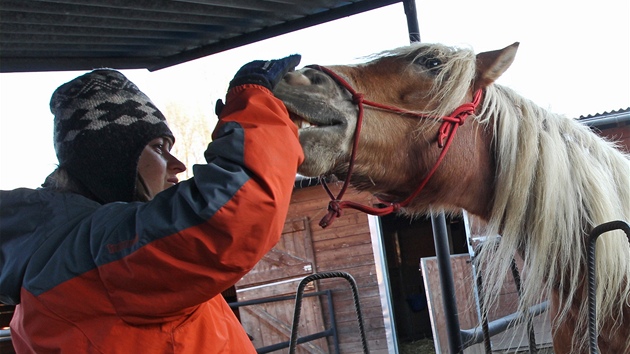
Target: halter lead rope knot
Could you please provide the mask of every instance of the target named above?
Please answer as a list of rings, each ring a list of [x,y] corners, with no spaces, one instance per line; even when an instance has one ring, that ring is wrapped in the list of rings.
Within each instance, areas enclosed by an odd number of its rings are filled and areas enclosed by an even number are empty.
[[[328,207],[328,211],[326,215],[322,218],[319,224],[322,228],[326,228],[329,225],[337,218],[342,216],[342,208],[340,205],[341,200],[331,200],[329,203]]]
[[[468,116],[473,114],[476,108],[479,103],[480,95],[480,91],[478,91],[474,97],[473,102],[465,103],[460,106],[449,116],[441,118],[443,121],[438,131],[438,147],[444,148],[448,137],[453,134],[457,127],[463,125],[465,121]]]
[[[330,69],[317,65],[312,65],[307,67],[321,71],[332,78],[352,95],[352,102],[358,106],[358,114],[353,143],[346,179],[340,191],[336,197],[332,193],[323,179],[321,181],[324,188],[331,199],[329,203],[327,214],[321,220],[319,224],[323,229],[332,224],[336,218],[342,216],[342,210],[347,207],[361,211],[371,215],[382,216],[395,212],[409,204],[423,189],[440,165],[450,146],[458,127],[464,124],[466,118],[474,113],[481,101],[482,91],[478,90],[474,93],[472,102],[464,103],[454,110],[449,116],[441,117],[430,116],[366,100],[363,94],[355,91],[350,84]],[[439,119],[443,121],[438,131],[437,144],[442,150],[436,162],[416,189],[411,195],[401,202],[390,203],[380,201],[387,206],[381,207],[372,207],[349,201],[343,201],[342,198],[349,184],[355,160],[363,117],[363,105],[367,105],[388,111],[423,118]]]
[[[353,103],[358,104],[356,105],[361,105],[364,101],[364,95],[360,93],[354,93],[352,99],[353,97]]]

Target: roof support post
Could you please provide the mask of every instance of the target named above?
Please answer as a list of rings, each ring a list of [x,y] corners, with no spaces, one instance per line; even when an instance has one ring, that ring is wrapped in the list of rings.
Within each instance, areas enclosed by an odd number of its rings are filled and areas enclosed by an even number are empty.
[[[417,14],[415,0],[402,0],[403,4],[408,26],[409,38],[411,43],[416,42],[420,42],[420,34]]]
[[[448,234],[445,215],[442,211],[438,213],[432,213],[431,219],[433,231],[439,275],[442,291],[443,302],[449,348],[451,353],[463,353],[463,348],[457,306],[455,295],[455,289],[450,260],[450,251]],[[420,42],[420,34],[417,14],[415,0],[403,0],[404,11],[406,15],[410,42]]]

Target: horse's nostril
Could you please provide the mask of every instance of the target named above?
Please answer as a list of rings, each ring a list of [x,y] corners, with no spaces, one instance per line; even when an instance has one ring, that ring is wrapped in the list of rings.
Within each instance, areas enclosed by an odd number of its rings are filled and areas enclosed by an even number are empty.
[[[312,85],[321,85],[325,83],[328,76],[320,72],[315,72],[314,74],[309,76],[310,81]]]
[[[290,72],[285,75],[284,80],[287,84],[295,86],[310,85],[311,83],[309,79],[307,77],[296,71],[292,72]]]

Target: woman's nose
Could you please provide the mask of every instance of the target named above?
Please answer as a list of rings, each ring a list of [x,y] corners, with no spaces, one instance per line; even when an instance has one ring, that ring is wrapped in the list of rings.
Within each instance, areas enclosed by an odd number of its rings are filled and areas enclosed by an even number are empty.
[[[175,156],[171,155],[168,164],[169,164],[169,168],[176,171],[176,173],[180,173],[185,171],[187,169],[185,165],[178,159]]]

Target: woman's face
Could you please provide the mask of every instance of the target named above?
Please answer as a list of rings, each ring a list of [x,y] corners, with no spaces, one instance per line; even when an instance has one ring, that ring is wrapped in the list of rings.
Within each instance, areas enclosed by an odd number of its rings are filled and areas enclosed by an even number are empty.
[[[158,193],[178,183],[177,173],[178,174],[186,170],[186,166],[170,153],[173,143],[171,139],[167,137],[161,137],[153,140],[145,147],[140,156],[138,164],[138,173],[142,178],[151,199]]]

